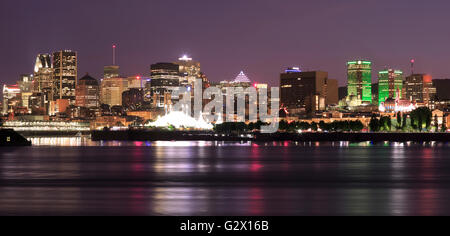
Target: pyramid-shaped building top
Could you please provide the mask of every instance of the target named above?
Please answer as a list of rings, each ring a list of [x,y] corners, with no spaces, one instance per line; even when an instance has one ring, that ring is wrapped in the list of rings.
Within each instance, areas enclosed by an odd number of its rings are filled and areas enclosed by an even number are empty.
[[[238,76],[237,76],[233,82],[234,83],[251,83],[250,79],[245,75],[243,71],[241,71]]]

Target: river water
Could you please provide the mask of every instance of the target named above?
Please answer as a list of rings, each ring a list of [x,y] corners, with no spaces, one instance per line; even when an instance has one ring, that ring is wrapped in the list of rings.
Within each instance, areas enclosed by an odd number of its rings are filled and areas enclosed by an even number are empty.
[[[173,215],[178,216],[269,215],[273,216],[284,215],[450,215],[450,143],[351,143],[347,142],[319,143],[274,142],[268,143],[182,142],[93,142],[85,138],[33,138],[34,147],[14,148],[0,148],[0,215]]]

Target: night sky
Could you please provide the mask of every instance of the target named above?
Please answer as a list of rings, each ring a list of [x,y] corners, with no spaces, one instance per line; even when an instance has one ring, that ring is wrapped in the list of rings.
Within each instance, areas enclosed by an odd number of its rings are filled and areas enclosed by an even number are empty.
[[[21,74],[32,72],[36,55],[63,49],[72,49],[79,53],[79,78],[87,72],[98,79],[102,76],[103,66],[111,64],[111,44],[118,44],[117,60],[123,75],[148,75],[150,64],[158,62],[173,61],[185,53],[202,63],[202,69],[212,81],[231,80],[243,69],[253,81],[278,85],[280,72],[288,66],[299,66],[304,70],[322,70],[330,72],[330,78],[337,78],[343,86],[346,82],[345,61],[359,58],[373,60],[375,71],[389,67],[409,72],[409,62],[411,58],[416,58],[416,72],[430,73],[435,78],[450,78],[450,1],[400,0],[319,0],[309,1],[287,0],[88,0],[67,1],[63,0],[0,0],[0,11],[1,52],[0,61],[0,83],[15,83]]]

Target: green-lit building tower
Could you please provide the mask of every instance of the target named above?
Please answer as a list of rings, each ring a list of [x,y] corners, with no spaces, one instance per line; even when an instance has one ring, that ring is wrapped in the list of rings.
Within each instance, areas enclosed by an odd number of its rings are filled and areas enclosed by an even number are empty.
[[[347,63],[348,73],[348,96],[356,96],[364,102],[372,103],[372,63],[368,61],[351,61]]]
[[[401,97],[401,95],[403,87],[403,71],[389,69],[389,70],[380,71],[378,76],[379,96],[378,95],[379,100],[379,104],[386,101],[386,99],[391,98],[395,99],[397,96]]]

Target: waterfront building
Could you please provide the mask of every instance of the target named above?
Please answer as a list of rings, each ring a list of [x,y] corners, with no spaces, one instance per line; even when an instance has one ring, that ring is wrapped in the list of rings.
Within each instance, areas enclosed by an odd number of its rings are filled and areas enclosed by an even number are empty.
[[[378,103],[380,104],[386,101],[386,99],[391,98],[395,98],[399,95],[401,98],[401,94],[398,94],[396,93],[403,90],[403,72],[398,70],[389,69],[389,70],[380,71],[379,73],[378,80]]]
[[[364,103],[372,103],[372,62],[366,61],[358,60],[360,61],[351,61],[347,63],[348,85],[348,96],[355,96],[359,99]]]
[[[60,99],[64,99],[68,100],[71,105],[75,105],[76,99],[75,92],[77,81],[77,53],[73,51],[67,50],[57,52],[53,53],[53,67],[54,71],[53,78],[53,101]]]
[[[325,110],[327,105],[327,101],[334,100],[337,93],[337,86],[333,85],[329,87],[329,91],[327,92],[328,73],[320,71],[303,72],[296,68],[290,68],[280,75],[280,105],[286,108],[290,115],[310,115],[315,112]],[[327,93],[333,94],[331,99],[327,99]]]
[[[7,121],[2,125],[6,128],[14,129],[16,131],[26,131],[43,132],[49,131],[72,132],[83,132],[90,131],[89,123],[85,122],[71,122],[55,121],[33,120],[25,119],[28,117],[20,117],[24,118],[22,122],[19,118],[17,121]],[[33,119],[33,116],[29,117]]]
[[[99,86],[98,81],[87,74],[79,80],[76,89],[76,106],[81,107],[90,108],[94,108],[99,107]]]
[[[430,101],[434,99],[436,95],[436,88],[433,86],[432,77],[431,75],[423,74],[414,74],[406,78],[404,85],[404,97],[409,100],[413,102],[422,103],[428,105]]]

